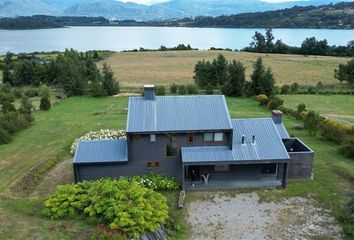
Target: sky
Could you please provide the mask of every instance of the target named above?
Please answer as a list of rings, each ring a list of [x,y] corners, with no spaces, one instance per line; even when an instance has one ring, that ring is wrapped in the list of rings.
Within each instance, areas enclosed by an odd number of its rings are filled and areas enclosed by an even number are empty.
[[[165,2],[170,0],[120,0],[118,1],[125,2],[132,2],[142,4],[150,5],[156,3]],[[261,1],[273,3],[285,2],[300,1],[307,1],[305,0],[261,0]],[[236,1],[238,0],[234,0]]]

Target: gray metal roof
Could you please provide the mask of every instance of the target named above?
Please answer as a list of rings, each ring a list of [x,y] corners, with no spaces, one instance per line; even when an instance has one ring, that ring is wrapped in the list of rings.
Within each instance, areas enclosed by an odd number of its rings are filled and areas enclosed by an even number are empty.
[[[130,97],[129,100],[127,126],[127,132],[157,132],[180,131],[214,130],[223,130],[232,129],[231,121],[225,99],[224,95],[213,95],[207,96],[158,96],[153,100],[146,100],[142,97]]]
[[[282,139],[289,139],[290,137],[284,125],[282,123],[280,124],[275,124],[279,134]]]
[[[233,143],[232,150],[227,147],[188,147],[182,148],[182,162],[185,163],[210,162],[221,162],[244,161],[264,161],[262,160],[270,161],[289,160],[290,158],[274,123],[272,119],[244,119],[232,120],[233,129]],[[244,134],[245,138],[245,143],[241,144],[241,139]],[[252,136],[255,136],[255,143],[252,143]]]
[[[128,157],[127,140],[94,140],[92,141],[83,141],[79,142],[73,161],[74,164],[90,164],[105,163],[124,162],[128,162]]]

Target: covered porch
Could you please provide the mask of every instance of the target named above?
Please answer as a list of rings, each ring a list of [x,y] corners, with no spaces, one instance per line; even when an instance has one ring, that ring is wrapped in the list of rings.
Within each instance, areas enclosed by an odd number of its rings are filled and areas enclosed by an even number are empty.
[[[203,165],[193,164],[195,165],[183,165],[183,188],[186,190],[201,190],[224,189],[247,188],[265,188],[286,187],[287,173],[288,162],[283,162],[271,163],[255,163],[251,164],[249,163],[237,164],[223,163]]]

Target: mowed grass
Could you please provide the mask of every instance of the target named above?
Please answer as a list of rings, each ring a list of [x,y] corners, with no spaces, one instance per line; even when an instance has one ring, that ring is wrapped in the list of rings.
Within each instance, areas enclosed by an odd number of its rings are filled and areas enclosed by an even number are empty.
[[[266,54],[239,52],[219,51],[157,51],[155,52],[134,52],[116,53],[105,60],[111,65],[118,79],[123,87],[142,87],[144,84],[151,83],[158,85],[169,85],[172,83],[177,83],[182,84],[193,83],[194,67],[198,60],[211,60],[221,53],[229,60],[236,59],[241,61],[246,67],[247,79],[251,75],[253,63],[256,61],[257,57],[262,57],[266,66],[272,67],[277,85],[290,84],[295,82],[305,85],[315,85],[320,81],[325,84],[339,84],[338,80],[334,79],[334,69],[341,63],[347,62],[349,58],[344,58],[321,56],[285,55],[277,54]]]
[[[11,186],[29,172],[32,167],[44,161],[57,155],[63,149],[67,152],[63,159],[70,157],[68,147],[74,139],[89,131],[104,128],[125,129],[127,97],[120,97],[116,98],[110,97],[99,99],[88,97],[74,97],[63,101],[56,105],[48,112],[39,112],[35,114],[36,121],[31,127],[19,133],[14,137],[14,141],[7,145],[0,146],[0,235],[2,239],[88,239],[96,226],[79,219],[71,220],[52,221],[40,215],[40,211],[44,196],[31,197],[27,196],[19,196],[9,190]],[[336,150],[337,146],[312,137],[305,130],[297,131],[290,129],[297,122],[292,118],[285,117],[284,122],[290,133],[300,138],[316,152],[314,166],[315,181],[290,181],[288,189],[266,190],[257,190],[264,200],[276,200],[282,197],[293,196],[305,196],[310,195],[315,197],[321,205],[331,210],[334,215],[338,217],[343,213],[343,207],[348,199],[347,193],[354,192],[353,180],[354,176],[354,162],[339,155]],[[257,117],[270,117],[270,113],[267,109],[260,107],[255,100],[244,98],[228,98],[227,100],[232,118]],[[167,194],[173,206],[177,193]],[[179,219],[183,218],[183,212],[172,209]],[[53,192],[53,189],[48,189],[48,192]]]
[[[308,110],[312,110],[316,111],[325,116],[328,117],[344,121],[351,123],[354,123],[354,95],[280,95],[280,98],[284,100],[284,104],[289,107],[295,109],[297,108],[298,104],[303,103],[305,104]]]

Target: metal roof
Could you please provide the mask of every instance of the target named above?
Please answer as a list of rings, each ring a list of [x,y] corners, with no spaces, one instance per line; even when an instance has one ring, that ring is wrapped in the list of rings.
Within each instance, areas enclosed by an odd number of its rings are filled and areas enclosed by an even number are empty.
[[[142,97],[130,97],[129,100],[127,126],[127,132],[156,132],[179,131],[215,130],[223,130],[232,129],[231,121],[225,99],[224,95],[204,95],[202,96],[156,96],[154,100],[146,100]]]
[[[93,140],[91,141],[83,141],[79,142],[73,161],[74,164],[90,164],[105,163],[126,162],[128,161],[128,157],[127,140]]]
[[[285,127],[282,123],[278,124],[275,124],[279,134],[282,139],[289,139],[290,137]]]
[[[182,148],[182,162],[185,163],[210,162],[221,162],[244,161],[264,161],[262,160],[270,161],[289,160],[290,158],[274,123],[272,119],[244,119],[232,120],[233,129],[233,143],[232,150],[228,147],[188,147]],[[245,137],[245,141],[242,145],[241,139],[243,135]],[[255,143],[252,143],[252,136],[255,136]]]

